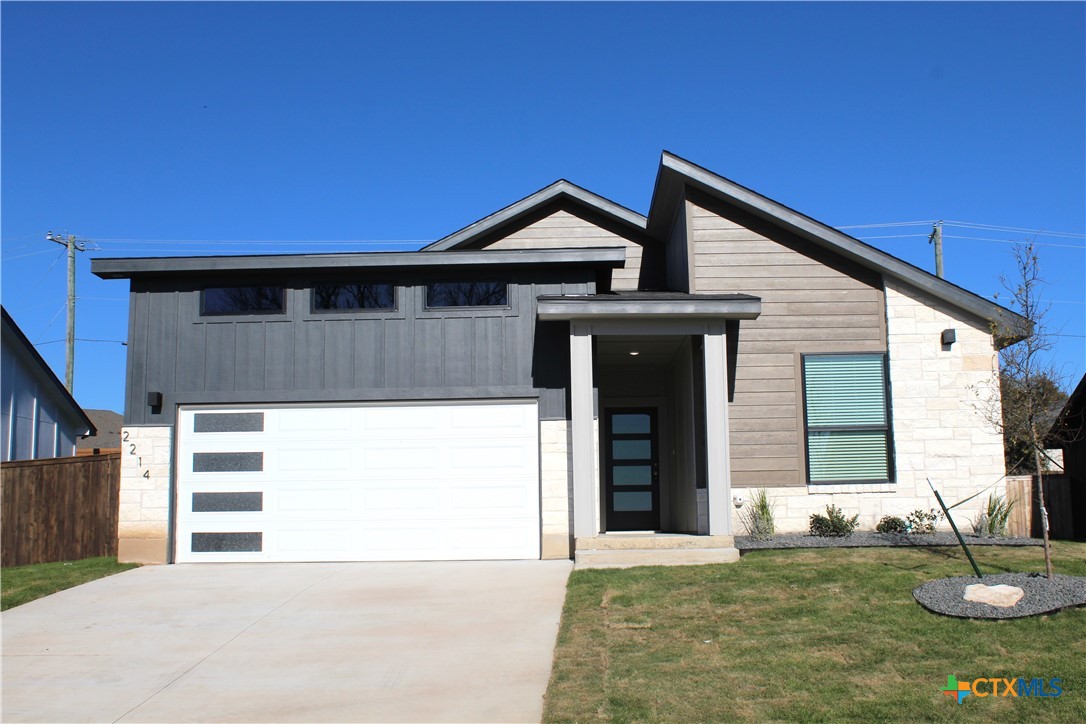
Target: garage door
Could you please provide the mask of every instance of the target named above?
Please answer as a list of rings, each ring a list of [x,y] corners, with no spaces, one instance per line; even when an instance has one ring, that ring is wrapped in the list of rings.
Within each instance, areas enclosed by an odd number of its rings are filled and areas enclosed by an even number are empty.
[[[178,416],[176,558],[180,562],[213,561],[273,561],[539,559],[540,536],[537,403],[510,401],[481,404],[430,404],[225,407],[184,407]]]

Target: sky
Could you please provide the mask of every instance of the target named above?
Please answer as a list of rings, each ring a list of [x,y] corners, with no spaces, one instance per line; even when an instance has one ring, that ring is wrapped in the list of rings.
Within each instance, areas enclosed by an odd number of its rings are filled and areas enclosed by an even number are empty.
[[[1084,3],[163,3],[1,3],[0,11],[0,290],[4,306],[63,380],[66,283],[64,249],[45,240],[46,232],[74,234],[89,248],[77,258],[76,398],[84,407],[123,410],[128,282],[100,280],[90,274],[91,257],[417,249],[562,178],[646,214],[661,153],[665,149],[932,272],[931,221],[944,220],[946,279],[990,299],[1014,271],[1011,241],[1036,241],[1055,345],[1052,360],[1071,388],[1086,370],[1086,11]]]

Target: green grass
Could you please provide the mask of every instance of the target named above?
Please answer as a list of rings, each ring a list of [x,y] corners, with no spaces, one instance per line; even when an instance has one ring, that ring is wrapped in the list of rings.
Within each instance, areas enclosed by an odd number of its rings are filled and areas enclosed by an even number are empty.
[[[971,575],[970,566],[959,548],[869,548],[750,552],[738,564],[577,571],[571,575],[544,714],[544,721],[664,721],[687,722],[773,721],[1086,721],[1086,607],[1051,615],[1007,621],[976,621],[947,618],[923,610],[910,595],[916,586],[939,577]],[[967,697],[961,706],[940,693],[950,673],[965,681],[983,677],[1059,677],[1064,692],[1060,698]],[[985,573],[1042,571],[1044,562],[1039,548],[977,548],[973,552]],[[1055,567],[1058,573],[1086,576],[1086,543],[1053,543]]]
[[[126,563],[118,563],[115,557],[99,557],[70,562],[47,563],[3,568],[0,572],[0,610],[5,610],[71,587],[137,567],[138,564]]]

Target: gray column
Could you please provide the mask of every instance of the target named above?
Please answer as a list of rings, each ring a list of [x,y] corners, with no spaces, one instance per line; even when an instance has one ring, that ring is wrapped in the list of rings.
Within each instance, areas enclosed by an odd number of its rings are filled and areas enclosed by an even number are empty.
[[[571,377],[571,427],[574,521],[574,537],[594,537],[600,530],[596,511],[595,468],[595,446],[593,418],[592,336],[582,327],[571,321],[570,343]]]
[[[706,418],[707,491],[710,535],[732,535],[731,516],[730,444],[728,418],[728,387],[726,334],[722,331],[704,334],[704,359]]]

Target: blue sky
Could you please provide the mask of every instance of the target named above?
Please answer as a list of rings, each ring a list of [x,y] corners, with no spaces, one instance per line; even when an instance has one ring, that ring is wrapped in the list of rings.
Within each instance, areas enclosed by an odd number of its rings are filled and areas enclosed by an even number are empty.
[[[1057,345],[1055,358],[1073,385],[1086,369],[1086,9],[1083,3],[828,3],[562,4],[2,3],[1,7],[2,303],[62,377],[66,264],[44,233],[71,232],[98,248],[78,258],[78,338],[123,341],[127,331],[126,283],[90,276],[89,257],[418,248],[563,177],[644,214],[661,152],[664,148],[833,226],[946,219],[971,224],[946,227],[946,277],[988,298],[1013,269],[1010,241],[1037,238]],[[75,396],[86,407],[122,410],[125,348],[116,342],[78,343]],[[928,270],[934,269],[926,224],[848,229],[851,233]]]

